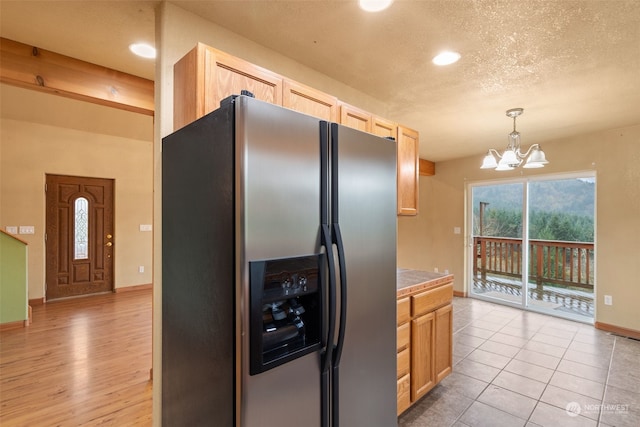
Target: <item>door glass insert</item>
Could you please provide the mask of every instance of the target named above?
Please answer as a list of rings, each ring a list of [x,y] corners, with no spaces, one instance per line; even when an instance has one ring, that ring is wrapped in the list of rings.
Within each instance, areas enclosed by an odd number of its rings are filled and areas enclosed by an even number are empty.
[[[89,207],[87,198],[81,197],[76,200],[74,206],[74,259],[87,259],[88,255],[89,219],[88,211]]]
[[[523,300],[522,283],[523,259],[523,222],[522,218],[523,206],[523,187],[521,183],[476,186],[472,188],[473,224],[473,270],[472,293],[486,298],[501,300],[516,304],[522,304]]]
[[[528,282],[531,307],[541,310],[572,314],[592,320],[594,313],[595,257],[594,232],[595,198],[595,177],[579,177],[575,178],[533,181],[529,183],[529,225],[530,269]]]

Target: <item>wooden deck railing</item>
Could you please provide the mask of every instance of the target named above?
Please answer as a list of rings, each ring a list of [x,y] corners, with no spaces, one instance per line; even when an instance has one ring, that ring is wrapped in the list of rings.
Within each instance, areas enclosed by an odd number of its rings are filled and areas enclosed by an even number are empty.
[[[593,264],[594,256],[594,243],[541,240],[529,240],[529,280],[536,283],[540,288],[545,284],[552,284],[582,288],[593,291],[594,279]],[[476,256],[474,263],[474,276],[485,278],[487,273],[513,277],[522,277],[522,239],[479,236],[474,236],[474,245]]]

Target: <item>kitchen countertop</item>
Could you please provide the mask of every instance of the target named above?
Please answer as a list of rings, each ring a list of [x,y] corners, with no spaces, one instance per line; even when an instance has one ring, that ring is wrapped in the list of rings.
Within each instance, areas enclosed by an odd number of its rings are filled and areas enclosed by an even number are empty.
[[[408,269],[397,269],[397,297],[402,297],[420,291],[426,290],[437,287],[449,282],[453,283],[453,274],[448,274]]]

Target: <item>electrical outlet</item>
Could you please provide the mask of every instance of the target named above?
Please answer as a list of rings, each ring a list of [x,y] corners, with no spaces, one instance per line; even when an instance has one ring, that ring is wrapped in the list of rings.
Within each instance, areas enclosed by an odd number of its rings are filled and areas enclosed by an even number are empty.
[[[434,270],[434,272],[438,273],[439,271],[438,267],[435,267]]]
[[[454,234],[461,234],[461,228],[459,227],[454,227],[454,231],[453,229]]]
[[[144,273],[145,267],[143,266],[139,266],[139,273]]]
[[[152,225],[150,224],[140,224],[139,229],[141,231],[152,231]]]
[[[12,234],[18,234],[18,227],[16,226],[6,226],[6,232]]]
[[[612,296],[610,295],[604,295],[604,304],[607,305],[612,305]]]

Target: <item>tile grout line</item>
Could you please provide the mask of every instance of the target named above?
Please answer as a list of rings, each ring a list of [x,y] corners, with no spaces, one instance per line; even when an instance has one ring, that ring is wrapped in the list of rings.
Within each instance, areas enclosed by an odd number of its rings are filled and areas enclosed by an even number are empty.
[[[607,371],[607,376],[605,382],[601,404],[600,409],[599,407],[598,425],[602,424],[602,420],[605,398],[607,393],[607,389],[609,381],[609,378],[611,374],[611,368],[613,364],[613,360],[618,337],[614,335],[611,335],[614,339],[610,357],[609,364]]]

